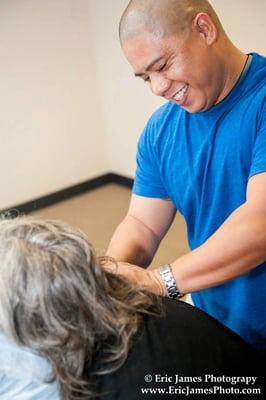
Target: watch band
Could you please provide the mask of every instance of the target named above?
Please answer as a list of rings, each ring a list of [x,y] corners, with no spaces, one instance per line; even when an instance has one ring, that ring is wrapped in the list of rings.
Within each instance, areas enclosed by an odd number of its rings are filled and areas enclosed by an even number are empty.
[[[184,295],[179,292],[181,291],[178,290],[176,282],[172,272],[172,268],[170,264],[166,264],[159,267],[158,270],[161,277],[167,290],[168,296],[171,299],[175,299],[183,297]]]

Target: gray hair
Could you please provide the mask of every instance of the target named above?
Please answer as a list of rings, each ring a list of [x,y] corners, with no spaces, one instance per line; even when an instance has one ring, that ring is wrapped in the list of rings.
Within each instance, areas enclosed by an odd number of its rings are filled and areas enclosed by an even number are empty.
[[[159,313],[160,308],[154,297],[134,286],[120,276],[110,273],[103,268],[102,261],[96,258],[94,251],[85,234],[60,221],[47,221],[22,217],[0,220],[0,330],[19,344],[27,346],[45,356],[52,365],[53,371],[51,381],[55,379],[60,383],[62,399],[86,398],[95,395],[95,378],[102,374],[106,374],[120,367],[126,359],[134,337],[146,313]],[[103,355],[100,368],[95,367],[95,356],[100,351]]]

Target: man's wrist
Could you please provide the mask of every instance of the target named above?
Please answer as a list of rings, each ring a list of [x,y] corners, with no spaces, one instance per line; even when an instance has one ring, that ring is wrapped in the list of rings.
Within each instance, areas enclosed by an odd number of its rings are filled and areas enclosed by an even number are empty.
[[[171,299],[178,299],[183,297],[184,295],[179,291],[175,278],[173,274],[171,265],[170,264],[166,264],[161,266],[157,270],[160,276],[161,280],[161,281],[165,289],[164,292],[165,292],[167,297]]]
[[[159,273],[158,269],[154,269],[149,271],[147,271],[150,275],[153,287],[152,292],[162,297],[167,297],[168,294],[167,293],[165,286],[162,281]]]

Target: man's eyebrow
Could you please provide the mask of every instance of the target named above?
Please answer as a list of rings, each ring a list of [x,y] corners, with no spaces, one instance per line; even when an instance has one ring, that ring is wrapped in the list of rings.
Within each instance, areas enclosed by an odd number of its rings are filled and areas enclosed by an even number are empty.
[[[145,71],[149,71],[153,66],[163,58],[164,57],[160,56],[158,57],[154,60],[146,67]],[[139,72],[141,73],[135,73],[133,74],[137,77],[140,77],[146,74],[143,72]]]

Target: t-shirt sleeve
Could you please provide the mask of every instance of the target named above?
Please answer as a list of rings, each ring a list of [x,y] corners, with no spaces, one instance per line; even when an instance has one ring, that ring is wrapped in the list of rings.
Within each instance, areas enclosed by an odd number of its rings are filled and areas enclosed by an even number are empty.
[[[261,173],[266,172],[266,102],[264,102],[264,105],[262,109],[262,116],[260,122],[258,126],[258,133],[255,142],[253,153],[252,163],[249,176],[250,177],[257,174]]]
[[[153,198],[168,198],[167,193],[161,180],[158,153],[156,146],[156,132],[153,130],[155,129],[151,120],[150,120],[144,130],[142,134],[138,143],[137,153],[136,160],[137,165],[134,183],[132,190],[134,194],[141,196]]]

